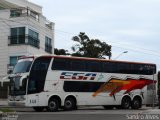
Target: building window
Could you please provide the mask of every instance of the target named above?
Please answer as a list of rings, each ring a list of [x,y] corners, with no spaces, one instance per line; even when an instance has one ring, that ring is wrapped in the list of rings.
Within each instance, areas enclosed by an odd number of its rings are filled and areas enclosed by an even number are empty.
[[[18,58],[18,56],[10,56],[10,66],[15,66],[17,62]]]
[[[10,39],[10,44],[25,44],[25,27],[19,27],[15,28],[11,28],[11,36],[9,37]]]
[[[16,10],[10,10],[10,17],[20,17],[22,13],[22,10],[18,9],[14,9]]]
[[[45,51],[49,53],[52,53],[52,39],[48,37],[45,37]]]
[[[38,37],[39,39],[39,34],[36,32],[30,29],[29,30],[28,40],[28,44],[29,44],[35,47],[39,48],[39,40]]]

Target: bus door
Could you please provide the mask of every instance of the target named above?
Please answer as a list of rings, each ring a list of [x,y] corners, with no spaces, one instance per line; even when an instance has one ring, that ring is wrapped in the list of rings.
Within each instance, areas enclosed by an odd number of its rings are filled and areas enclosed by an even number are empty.
[[[39,57],[41,58],[37,58],[34,62],[31,69],[28,82],[28,93],[27,97],[28,103],[30,106],[37,106],[41,105],[39,103],[40,101],[39,96],[40,98],[40,93],[44,90],[44,86],[45,82],[48,69],[51,59],[52,58],[46,57]]]

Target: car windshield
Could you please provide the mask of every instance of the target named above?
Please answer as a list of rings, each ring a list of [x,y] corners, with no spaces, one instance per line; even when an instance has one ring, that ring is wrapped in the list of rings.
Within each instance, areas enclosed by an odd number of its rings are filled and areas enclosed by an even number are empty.
[[[22,60],[18,61],[18,62],[15,66],[13,72],[13,74],[18,73],[24,73],[29,72],[31,64],[32,64],[32,60],[28,59],[26,60]]]

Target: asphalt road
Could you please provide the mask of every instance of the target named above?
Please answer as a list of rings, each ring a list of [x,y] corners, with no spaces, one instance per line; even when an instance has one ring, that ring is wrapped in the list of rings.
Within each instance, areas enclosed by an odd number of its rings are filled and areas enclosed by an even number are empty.
[[[158,109],[146,108],[146,107],[139,110],[131,110],[133,109],[125,110],[120,109],[106,110],[102,109],[104,108],[98,107],[82,107],[77,110],[71,111],[64,111],[62,110],[58,112],[46,112],[48,111],[40,112],[36,112],[31,108],[11,108],[17,111],[16,112],[15,114],[18,115],[18,120],[159,120],[160,118],[160,110]]]

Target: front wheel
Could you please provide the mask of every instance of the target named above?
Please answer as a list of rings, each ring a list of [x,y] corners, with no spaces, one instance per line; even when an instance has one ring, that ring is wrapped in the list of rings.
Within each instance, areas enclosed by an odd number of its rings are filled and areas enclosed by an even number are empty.
[[[47,110],[51,112],[55,112],[58,111],[59,105],[59,103],[57,99],[51,98],[53,99],[49,100]]]

